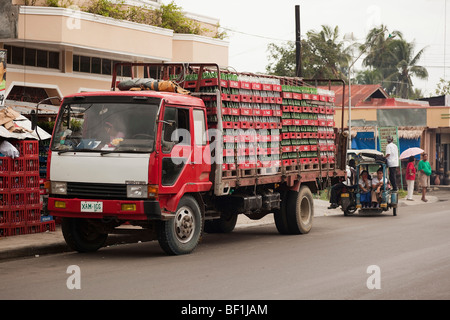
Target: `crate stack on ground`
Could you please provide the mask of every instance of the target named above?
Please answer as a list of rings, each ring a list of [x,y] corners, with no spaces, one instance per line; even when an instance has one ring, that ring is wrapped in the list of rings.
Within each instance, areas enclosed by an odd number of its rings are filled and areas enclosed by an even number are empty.
[[[39,145],[37,140],[19,140],[10,142],[16,147],[19,152],[19,157],[15,158],[7,157],[0,157],[0,237],[44,232],[48,230],[52,232],[55,228],[54,221],[49,217],[41,217],[42,204],[41,195],[41,185],[43,181],[40,176],[39,171]]]

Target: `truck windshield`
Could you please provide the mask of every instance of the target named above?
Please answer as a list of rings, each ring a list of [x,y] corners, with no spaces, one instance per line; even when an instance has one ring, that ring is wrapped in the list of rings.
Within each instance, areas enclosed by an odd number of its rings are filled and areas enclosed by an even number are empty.
[[[55,128],[51,150],[59,152],[77,151],[94,152],[134,152],[143,153],[152,152],[154,149],[156,130],[156,120],[159,104],[146,103],[118,102],[111,102],[103,103],[99,102],[87,103],[73,103],[69,102],[62,105],[58,119]]]

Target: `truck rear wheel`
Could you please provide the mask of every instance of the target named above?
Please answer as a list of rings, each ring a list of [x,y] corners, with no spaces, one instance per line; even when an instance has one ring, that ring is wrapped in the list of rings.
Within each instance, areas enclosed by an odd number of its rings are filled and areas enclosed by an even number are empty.
[[[286,215],[290,234],[306,234],[311,230],[313,221],[314,211],[314,202],[312,194],[310,190],[307,186],[302,186],[299,192],[290,191],[288,194]]]
[[[200,207],[194,198],[190,196],[185,196],[180,201],[174,218],[167,221],[161,221],[158,228],[158,240],[161,247],[168,255],[178,255],[191,253],[196,247],[201,237],[203,228],[203,218]]]
[[[72,249],[79,252],[92,252],[96,251],[105,245],[108,235],[103,233],[98,232],[93,225],[89,223],[88,219],[78,218],[63,218],[61,226],[63,235],[66,242],[69,246]]]
[[[274,210],[274,218],[275,224],[277,229],[280,234],[290,234],[288,225],[287,214],[287,203],[288,193],[290,192],[282,192],[281,195],[281,201],[280,208]]]

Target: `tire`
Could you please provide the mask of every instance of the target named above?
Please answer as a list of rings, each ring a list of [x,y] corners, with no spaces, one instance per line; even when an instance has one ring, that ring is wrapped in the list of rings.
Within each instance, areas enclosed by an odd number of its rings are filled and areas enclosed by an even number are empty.
[[[61,226],[63,235],[66,242],[69,246],[72,249],[79,252],[94,252],[104,246],[108,236],[108,234],[101,233],[97,231],[93,225],[89,223],[88,219],[78,218],[63,218]]]
[[[274,219],[276,227],[279,233],[284,235],[289,234],[290,234],[288,225],[287,214],[287,203],[288,193],[292,191],[290,191],[288,192],[283,192],[281,195],[281,202],[280,209],[275,209],[274,212]]]
[[[349,216],[354,214],[357,210],[358,209],[354,206],[350,206],[347,208],[348,209],[344,211],[344,216]]]
[[[174,218],[167,221],[161,221],[158,226],[158,241],[161,248],[169,255],[179,255],[191,253],[197,246],[202,235],[204,217],[198,204],[194,198],[190,196],[184,196],[180,201]]]
[[[212,220],[205,221],[205,224],[204,231],[208,233],[229,233],[233,231],[236,225],[238,216],[237,214],[223,214],[220,218]]]
[[[394,207],[393,210],[393,216],[397,216],[397,207]]]
[[[290,234],[304,234],[309,233],[312,227],[314,214],[314,202],[312,194],[310,190],[307,186],[302,186],[299,192],[290,191],[288,195],[287,204],[287,209],[286,213],[288,225],[289,230]]]

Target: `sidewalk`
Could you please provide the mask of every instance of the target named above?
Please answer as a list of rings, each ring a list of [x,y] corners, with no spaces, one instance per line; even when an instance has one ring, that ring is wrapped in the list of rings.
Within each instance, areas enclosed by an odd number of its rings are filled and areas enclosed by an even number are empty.
[[[0,263],[2,260],[25,257],[38,257],[45,254],[68,252],[72,250],[66,244],[62,234],[60,226],[56,226],[56,231],[32,234],[19,235],[0,238]],[[314,216],[319,217],[335,215],[343,215],[341,208],[333,209],[326,209],[330,205],[327,201],[315,199],[314,202],[315,207]],[[251,220],[244,215],[239,215],[236,229],[245,228],[254,226],[274,223],[273,216],[270,214],[259,220]],[[108,239],[107,245],[112,245],[116,244],[137,242],[138,239],[125,235],[111,235]],[[424,204],[420,199],[421,195],[414,195],[414,201],[407,201],[404,199],[399,199],[399,215],[402,215],[403,211],[401,207]],[[427,195],[428,203],[438,202],[437,196]]]

